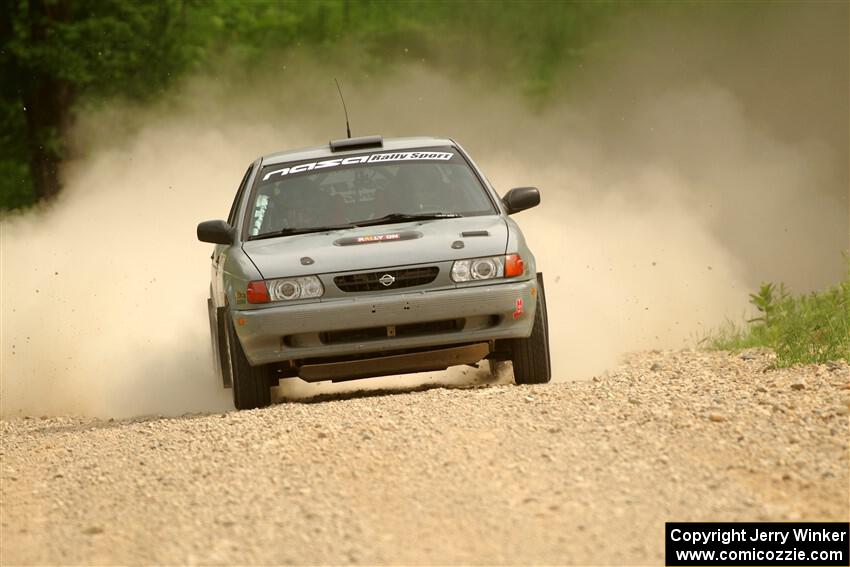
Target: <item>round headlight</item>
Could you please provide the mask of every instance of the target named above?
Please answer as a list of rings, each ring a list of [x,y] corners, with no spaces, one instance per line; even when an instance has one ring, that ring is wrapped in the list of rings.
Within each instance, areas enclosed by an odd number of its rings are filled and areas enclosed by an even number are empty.
[[[313,297],[320,297],[323,293],[324,290],[320,280],[316,277],[306,277],[300,279],[302,297],[306,298]]]
[[[298,285],[293,282],[284,282],[280,289],[282,295],[285,299],[289,299],[294,297],[298,295],[299,288]]]
[[[470,268],[469,261],[462,260],[454,262],[452,269],[452,279],[457,282],[468,281],[470,278]]]
[[[477,280],[482,279],[489,279],[495,277],[496,271],[495,263],[490,259],[481,259],[473,262],[471,268],[472,278]]]
[[[274,285],[270,289],[275,300],[288,300],[297,299],[300,294],[300,287],[296,281],[290,280],[274,281]]]

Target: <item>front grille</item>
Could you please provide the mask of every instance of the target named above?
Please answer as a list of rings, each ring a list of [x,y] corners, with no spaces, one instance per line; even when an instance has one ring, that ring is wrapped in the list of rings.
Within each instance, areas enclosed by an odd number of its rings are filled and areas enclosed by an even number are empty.
[[[334,282],[339,289],[344,292],[358,292],[391,290],[428,284],[435,280],[440,269],[435,266],[395,270],[388,270],[334,277]]]
[[[446,320],[420,323],[414,323],[388,327],[386,326],[326,332],[320,333],[320,339],[323,344],[335,344],[363,342],[373,340],[379,340],[396,337],[401,338],[453,332],[461,330],[465,324],[463,319]]]

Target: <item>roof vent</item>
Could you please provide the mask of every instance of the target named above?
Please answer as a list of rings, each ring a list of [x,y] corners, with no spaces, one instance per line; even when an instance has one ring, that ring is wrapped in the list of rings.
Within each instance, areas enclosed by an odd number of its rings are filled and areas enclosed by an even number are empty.
[[[332,152],[370,148],[379,148],[383,146],[383,140],[382,136],[377,135],[373,136],[367,136],[332,140],[328,143]]]

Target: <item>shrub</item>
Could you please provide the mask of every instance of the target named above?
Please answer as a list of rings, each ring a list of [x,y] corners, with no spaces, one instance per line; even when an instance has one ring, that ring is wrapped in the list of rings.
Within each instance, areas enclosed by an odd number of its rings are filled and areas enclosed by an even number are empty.
[[[729,321],[709,338],[712,348],[727,350],[736,350],[755,347],[768,347],[773,349],[777,356],[777,366],[784,367],[799,363],[821,363],[842,358],[850,360],[850,271],[844,282],[825,290],[803,295],[791,295],[781,283],[778,287],[772,283],[763,283],[757,293],[750,294],[750,303],[759,311],[759,316],[749,320],[742,327]]]

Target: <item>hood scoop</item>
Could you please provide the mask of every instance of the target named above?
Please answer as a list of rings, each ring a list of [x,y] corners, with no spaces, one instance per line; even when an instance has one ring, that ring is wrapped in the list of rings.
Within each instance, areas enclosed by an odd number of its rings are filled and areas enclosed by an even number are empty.
[[[461,233],[461,237],[485,237],[490,235],[489,231],[485,230],[474,230],[470,231],[465,231]]]

